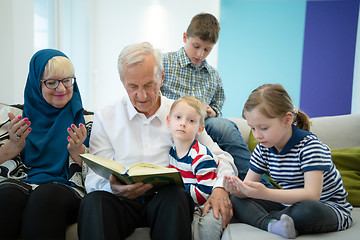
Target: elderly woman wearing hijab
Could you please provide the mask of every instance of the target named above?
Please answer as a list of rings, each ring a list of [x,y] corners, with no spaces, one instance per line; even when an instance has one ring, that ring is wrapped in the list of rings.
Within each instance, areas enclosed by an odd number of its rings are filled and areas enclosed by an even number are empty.
[[[24,103],[22,116],[15,116],[11,113],[8,114],[8,139],[2,142],[0,149],[0,166],[8,166],[10,161],[19,165],[16,175],[11,175],[0,182],[0,233],[1,239],[60,239],[65,239],[66,226],[76,222],[81,199],[85,193],[83,185],[83,177],[87,174],[82,172],[82,162],[78,154],[87,152],[88,139],[80,93],[76,81],[72,64],[65,54],[59,51],[51,49],[47,49],[36,52],[30,61],[29,72],[24,94]]]

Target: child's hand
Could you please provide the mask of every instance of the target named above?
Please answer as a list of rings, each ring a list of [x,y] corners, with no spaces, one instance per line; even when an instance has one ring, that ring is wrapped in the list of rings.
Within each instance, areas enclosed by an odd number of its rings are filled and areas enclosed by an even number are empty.
[[[217,115],[217,113],[208,105],[206,105],[205,108],[207,115],[207,117],[216,117]]]
[[[233,194],[237,195],[236,193],[240,191],[235,181],[241,181],[238,177],[232,176],[234,177],[229,176],[225,176],[224,175],[223,186],[225,189],[227,191]]]
[[[232,187],[230,182],[231,180],[231,176],[229,176],[225,175],[223,181],[223,186],[227,192],[228,191],[230,193],[231,193]]]
[[[258,182],[248,181],[244,181],[246,182],[236,182],[236,184],[240,191],[248,197],[262,199],[265,194],[265,192],[267,189],[262,183]]]

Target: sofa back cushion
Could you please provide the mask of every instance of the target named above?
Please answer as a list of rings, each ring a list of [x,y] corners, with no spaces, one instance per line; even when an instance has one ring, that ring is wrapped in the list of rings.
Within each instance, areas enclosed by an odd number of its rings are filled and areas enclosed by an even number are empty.
[[[314,133],[323,143],[327,145],[332,149],[345,148],[360,147],[360,114],[353,114],[349,115],[330,116],[322,117],[318,117],[310,119],[312,123],[310,131]],[[242,136],[247,144],[249,143],[250,128],[247,124],[246,120],[242,118],[228,118],[232,121],[236,123]]]
[[[312,125],[310,131],[317,135],[317,136],[324,144],[328,145],[330,149],[349,148],[356,147],[360,147],[360,114],[353,114],[349,115],[343,115],[327,117],[321,117],[311,118]]]

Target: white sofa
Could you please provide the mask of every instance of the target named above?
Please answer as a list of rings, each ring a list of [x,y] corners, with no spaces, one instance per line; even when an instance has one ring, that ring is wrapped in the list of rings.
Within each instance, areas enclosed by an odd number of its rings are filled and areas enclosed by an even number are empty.
[[[344,115],[340,116],[326,117],[311,118],[312,124],[311,131],[317,135],[322,142],[328,145],[331,149],[356,148],[360,148],[360,115]],[[355,175],[357,179],[352,187],[356,190],[353,193],[357,200],[358,205],[354,209],[352,213],[353,221],[353,226],[346,230],[338,232],[319,234],[303,235],[296,238],[299,239],[321,239],[336,240],[340,239],[347,240],[360,238],[360,159],[360,155],[356,155],[357,159],[350,159],[355,162]],[[281,237],[253,227],[246,224],[238,223],[231,223],[225,230],[222,237],[222,240],[246,239],[246,240],[259,239],[265,239],[269,240],[274,239],[282,239]],[[249,143],[249,137],[250,129],[244,119],[236,118],[231,118],[232,121],[236,123],[246,143]],[[127,238],[127,240],[150,240],[149,232],[149,228],[138,228],[132,235]],[[66,240],[77,240],[77,224],[73,224],[67,228],[66,236]],[[16,114],[21,114],[21,110],[13,109]],[[1,108],[4,104],[0,104]]]
[[[326,144],[332,149],[336,149],[360,147],[360,115],[344,115],[340,116],[311,118],[312,124],[311,131],[317,135],[322,142]],[[281,237],[267,232],[243,223],[231,223],[225,230],[222,237],[222,240],[234,240],[238,239],[255,240],[265,239],[267,240],[284,239]],[[355,207],[352,213],[353,223],[352,227],[344,231],[318,234],[301,235],[296,238],[300,240],[302,239],[313,240],[318,239],[337,240],[341,239],[346,240],[360,239],[360,207]],[[246,143],[248,143],[250,130],[245,120],[238,118],[231,118],[232,121],[236,123]],[[139,228],[126,240],[150,240],[149,232],[149,228]],[[66,239],[77,239],[76,232],[76,223],[68,228]],[[360,181],[358,181],[357,190],[360,190]],[[360,172],[359,170],[358,175],[360,180]]]

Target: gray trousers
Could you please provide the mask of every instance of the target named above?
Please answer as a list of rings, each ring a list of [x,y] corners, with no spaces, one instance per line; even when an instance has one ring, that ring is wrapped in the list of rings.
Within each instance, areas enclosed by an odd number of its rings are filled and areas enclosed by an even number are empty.
[[[202,217],[201,218],[203,207],[203,206],[199,208],[194,212],[194,213],[192,225],[192,239],[197,240],[219,240],[221,237],[223,231],[222,226],[222,219],[220,213],[219,215],[219,219],[216,219],[213,214],[213,209],[211,209]]]

